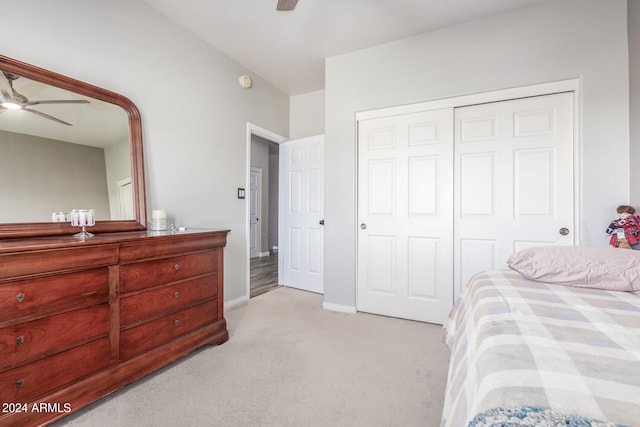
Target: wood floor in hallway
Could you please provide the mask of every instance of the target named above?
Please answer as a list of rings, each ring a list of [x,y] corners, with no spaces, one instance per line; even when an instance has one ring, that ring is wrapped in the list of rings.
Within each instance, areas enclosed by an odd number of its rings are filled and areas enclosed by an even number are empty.
[[[278,256],[277,252],[271,252],[270,256],[250,258],[250,298],[263,294],[280,286],[278,283]]]

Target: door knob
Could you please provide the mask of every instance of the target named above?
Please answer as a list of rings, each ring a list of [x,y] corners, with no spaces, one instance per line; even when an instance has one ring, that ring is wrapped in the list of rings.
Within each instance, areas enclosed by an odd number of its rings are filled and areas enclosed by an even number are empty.
[[[560,235],[565,236],[569,234],[569,229],[565,227],[561,227],[563,228],[560,228],[559,233]]]
[[[325,223],[324,219],[320,220],[319,223],[320,225],[324,225]]]
[[[367,225],[365,223],[361,223],[360,226],[361,229],[363,230],[367,228]]]

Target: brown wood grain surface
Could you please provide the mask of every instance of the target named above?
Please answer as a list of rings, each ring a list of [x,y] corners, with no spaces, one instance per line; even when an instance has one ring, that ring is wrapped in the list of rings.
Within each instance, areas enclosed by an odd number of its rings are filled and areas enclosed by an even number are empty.
[[[99,235],[83,243],[65,236],[24,239],[0,240],[0,403],[24,404],[28,412],[0,413],[0,426],[40,426],[63,417],[205,345],[222,343],[229,339],[223,312],[223,251],[228,230],[193,230],[181,233],[128,232]],[[38,405],[43,405],[44,411],[37,411]]]

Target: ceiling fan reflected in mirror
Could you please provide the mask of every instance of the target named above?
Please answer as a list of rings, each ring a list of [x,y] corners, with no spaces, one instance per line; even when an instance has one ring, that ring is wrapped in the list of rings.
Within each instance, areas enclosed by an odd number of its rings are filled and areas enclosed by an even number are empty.
[[[278,0],[277,7],[276,9],[279,11],[290,11],[294,10],[298,1],[299,0]]]
[[[31,101],[26,97],[18,92],[13,87],[13,81],[21,77],[15,74],[0,70],[0,112],[7,110],[23,110],[35,114],[39,116],[68,126],[72,126],[71,124],[43,112],[30,108],[31,106],[47,104],[85,104],[90,102],[87,100],[39,100]]]

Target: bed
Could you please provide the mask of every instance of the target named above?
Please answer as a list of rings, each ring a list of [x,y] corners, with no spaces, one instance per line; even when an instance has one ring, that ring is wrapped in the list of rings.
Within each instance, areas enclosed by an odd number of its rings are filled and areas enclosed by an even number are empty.
[[[455,304],[443,328],[443,340],[452,351],[441,426],[445,427],[524,426],[640,426],[640,294],[640,251],[606,248],[568,248],[549,247],[527,249],[512,256],[508,263],[511,268],[479,273],[472,278]]]

